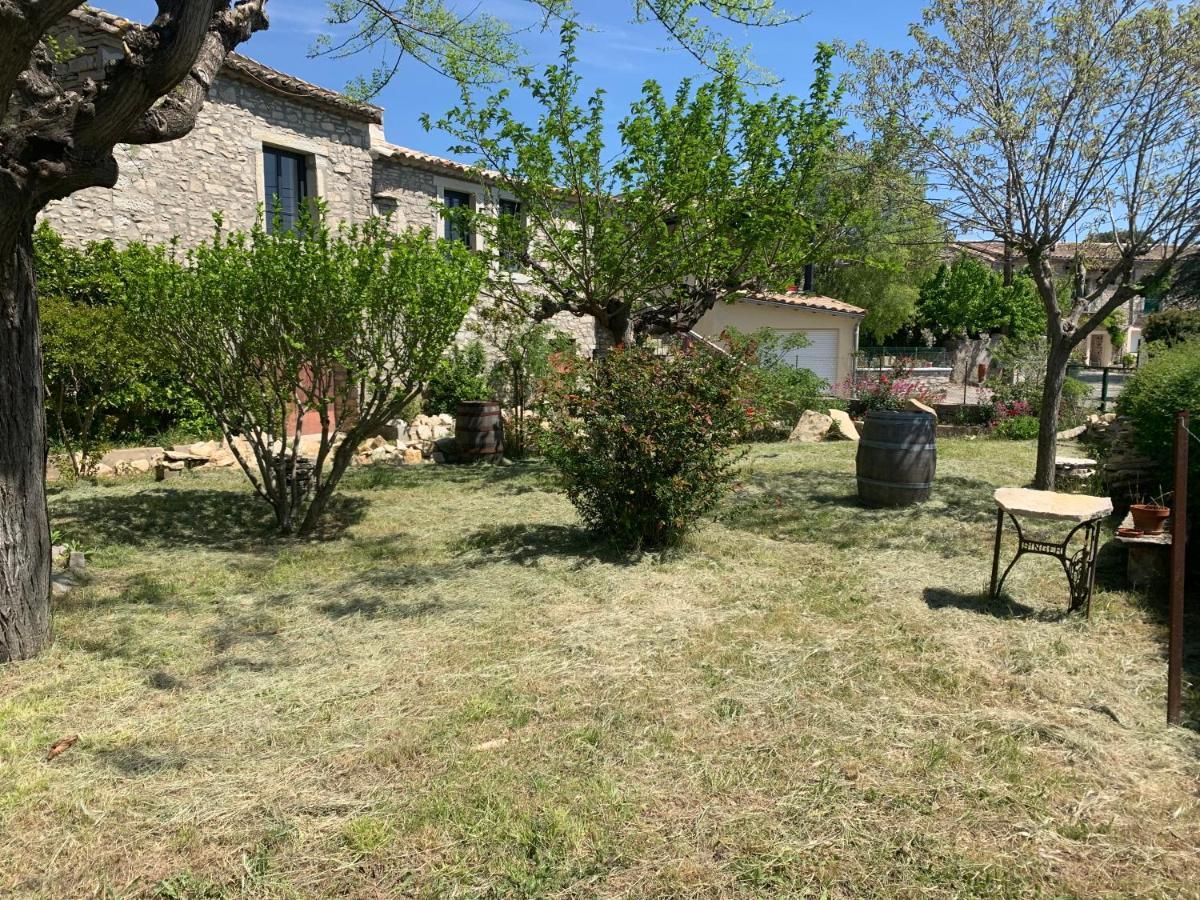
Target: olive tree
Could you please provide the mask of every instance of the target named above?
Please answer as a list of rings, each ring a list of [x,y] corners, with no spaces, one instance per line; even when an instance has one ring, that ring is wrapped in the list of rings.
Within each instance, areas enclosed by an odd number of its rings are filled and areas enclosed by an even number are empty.
[[[123,57],[110,64],[100,78],[79,82],[57,65],[59,46],[51,33],[69,15],[85,6],[80,0],[3,0],[0,4],[0,435],[0,657],[0,662],[31,657],[44,646],[49,636],[50,538],[45,493],[46,440],[42,362],[34,266],[33,234],[36,216],[50,202],[89,187],[113,187],[119,174],[113,147],[169,141],[188,133],[228,52],[267,25],[264,0],[157,0],[157,17],[148,25],[132,25],[123,37]]]
[[[272,506],[281,533],[313,531],[360,443],[395,418],[419,393],[457,332],[481,285],[483,261],[458,243],[433,241],[428,231],[392,234],[385,219],[332,230],[318,216],[305,216],[297,229],[268,231],[260,224],[248,233],[218,233],[179,263],[164,254],[139,308],[145,333],[177,362],[181,375],[219,426],[233,454],[258,494]],[[303,431],[315,416],[314,445],[302,447]]]
[[[991,234],[1004,242],[1011,257],[1027,265],[1046,313],[1049,353],[1041,411],[1035,486],[1053,488],[1059,404],[1072,351],[1123,303],[1160,285],[1200,236],[1200,132],[1195,127],[1200,101],[1200,4],[1135,0],[934,0],[910,31],[915,47],[909,52],[858,51],[863,109],[870,120],[904,128],[919,152],[946,218],[962,234]],[[1057,243],[1104,230],[1114,239],[1104,250],[1098,279],[1079,277],[1065,302],[1057,291],[1050,257]],[[1153,246],[1159,263],[1150,274],[1135,281],[1134,264]]]

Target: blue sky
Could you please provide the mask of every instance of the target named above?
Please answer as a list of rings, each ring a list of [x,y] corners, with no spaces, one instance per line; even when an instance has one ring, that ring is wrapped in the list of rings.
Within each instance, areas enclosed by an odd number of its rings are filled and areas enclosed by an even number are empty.
[[[807,6],[780,0],[780,5],[792,14],[808,13],[802,21],[778,28],[743,31],[727,28],[728,35],[752,46],[755,59],[784,80],[777,90],[803,95],[808,91],[815,45],[820,41],[866,42],[876,47],[899,48],[907,46],[907,25],[919,17],[922,4],[916,0],[810,0]],[[671,44],[661,27],[631,23],[632,4],[623,0],[577,0],[582,19],[589,29],[580,39],[581,71],[589,88],[602,87],[606,90],[610,118],[615,122],[639,92],[643,81],[651,77],[670,87],[686,76],[703,74],[691,57]],[[272,25],[268,32],[254,36],[242,51],[266,64],[324,86],[340,90],[355,76],[370,71],[370,59],[309,58],[309,50],[324,27],[325,3],[320,0],[270,0],[268,7]],[[387,136],[393,142],[448,156],[448,137],[423,131],[418,118],[424,112],[436,119],[457,101],[457,88],[441,76],[416,63],[403,64],[397,76],[375,102],[384,107]],[[536,24],[535,6],[522,0],[464,0],[463,10],[480,7],[520,28]],[[557,34],[527,33],[521,37],[534,64],[550,60],[557,51]],[[96,5],[135,20],[147,21],[155,14],[152,0],[109,0]],[[521,102],[514,97],[514,107],[520,112]]]

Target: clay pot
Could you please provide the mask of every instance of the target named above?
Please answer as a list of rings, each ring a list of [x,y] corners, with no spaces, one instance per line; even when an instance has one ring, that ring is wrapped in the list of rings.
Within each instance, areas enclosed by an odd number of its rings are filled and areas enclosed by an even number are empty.
[[[1170,508],[1148,504],[1134,504],[1130,508],[1135,528],[1146,534],[1161,534],[1166,520],[1170,514]]]

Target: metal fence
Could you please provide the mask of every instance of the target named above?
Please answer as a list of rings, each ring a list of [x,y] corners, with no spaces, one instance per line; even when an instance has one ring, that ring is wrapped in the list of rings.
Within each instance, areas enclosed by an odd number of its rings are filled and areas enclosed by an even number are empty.
[[[1099,406],[1101,412],[1107,411],[1121,393],[1128,378],[1135,371],[1135,367],[1114,366],[1104,367],[1094,367],[1072,364],[1068,368],[1067,376],[1086,383],[1091,389],[1091,397]]]
[[[905,364],[915,368],[949,368],[950,364],[947,349],[940,347],[925,347],[878,347],[860,348],[856,354],[858,370],[889,369],[898,364]]]

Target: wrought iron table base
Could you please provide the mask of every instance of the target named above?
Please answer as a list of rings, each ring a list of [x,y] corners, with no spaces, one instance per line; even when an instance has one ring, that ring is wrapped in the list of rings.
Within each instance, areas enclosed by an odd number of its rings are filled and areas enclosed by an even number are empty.
[[[1062,542],[1045,541],[1026,538],[1016,516],[1002,508],[997,510],[997,521],[990,594],[993,599],[998,597],[1006,579],[1019,559],[1026,554],[1050,556],[1062,564],[1070,589],[1070,612],[1083,608],[1090,619],[1101,519],[1094,519],[1077,524]],[[999,567],[1005,514],[1009,517],[1017,532],[1018,544],[1017,553],[1000,576]],[[1083,544],[1073,554],[1069,546],[1079,531],[1083,531]]]

